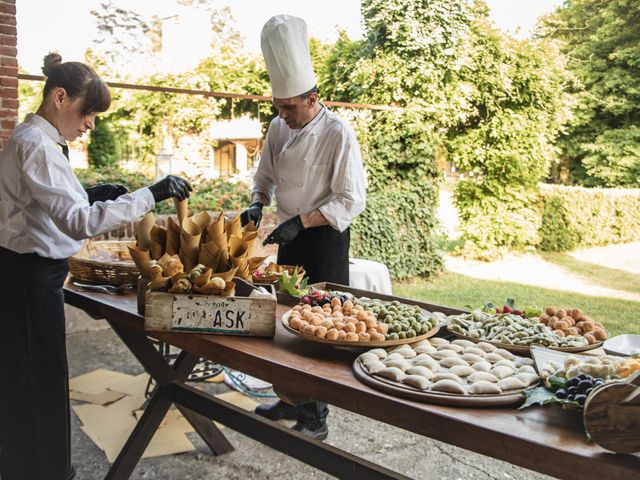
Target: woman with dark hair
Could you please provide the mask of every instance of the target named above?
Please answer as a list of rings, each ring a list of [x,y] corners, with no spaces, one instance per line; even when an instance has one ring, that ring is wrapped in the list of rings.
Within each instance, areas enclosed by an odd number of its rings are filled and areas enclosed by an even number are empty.
[[[100,186],[86,192],[76,178],[68,161],[67,141],[72,141],[94,127],[96,115],[107,110],[111,102],[109,89],[91,68],[79,62],[61,63],[60,55],[50,54],[45,57],[43,71],[47,78],[40,107],[15,128],[0,156],[0,377],[0,479],[5,480],[66,480],[76,475],[70,461],[70,440],[68,376],[66,353],[63,284],[68,272],[68,258],[80,250],[83,240],[107,232],[148,212],[160,201],[173,197],[183,199],[189,196],[190,184],[179,177],[170,176],[149,187],[128,194],[123,187],[112,185]]]

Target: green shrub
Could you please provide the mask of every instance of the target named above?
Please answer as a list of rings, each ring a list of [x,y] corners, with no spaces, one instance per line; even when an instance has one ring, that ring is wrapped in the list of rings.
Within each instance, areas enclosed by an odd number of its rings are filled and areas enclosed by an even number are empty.
[[[640,240],[640,190],[604,189],[590,189],[578,187],[570,187],[545,185],[542,189],[543,210],[540,231],[540,249],[550,251],[570,250],[579,247],[599,246]]]
[[[88,145],[88,155],[90,164],[95,167],[103,167],[117,165],[119,158],[119,150],[116,138],[109,121],[97,117],[95,127],[90,134],[90,141]]]

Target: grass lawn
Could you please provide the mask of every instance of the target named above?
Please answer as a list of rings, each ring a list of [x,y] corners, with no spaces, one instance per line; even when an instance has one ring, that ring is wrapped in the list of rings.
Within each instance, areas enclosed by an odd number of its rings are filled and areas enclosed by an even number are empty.
[[[603,323],[611,336],[626,333],[640,334],[640,302],[603,297],[589,296],[571,292],[555,290],[514,283],[476,279],[455,273],[444,273],[432,280],[417,280],[395,283],[393,290],[395,295],[441,305],[461,308],[480,307],[483,303],[491,301],[496,304],[503,302],[508,298],[514,298],[517,306],[522,307],[530,305],[540,307],[555,306],[565,308],[580,308],[588,316]],[[618,283],[626,283],[627,290],[634,290],[627,278],[620,278]]]

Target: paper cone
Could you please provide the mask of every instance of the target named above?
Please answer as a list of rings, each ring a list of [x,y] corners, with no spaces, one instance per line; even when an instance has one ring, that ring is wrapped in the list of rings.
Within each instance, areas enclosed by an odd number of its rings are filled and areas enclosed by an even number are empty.
[[[182,223],[181,243],[179,256],[184,266],[186,271],[190,271],[198,262],[200,239],[202,231],[198,224],[195,223],[191,218],[187,218]]]
[[[255,270],[257,270],[267,257],[251,257],[248,259],[249,269],[252,274]]]
[[[151,279],[152,273],[151,269],[152,261],[150,251],[137,246],[128,246],[129,251],[132,258],[142,277]]]
[[[188,199],[179,200],[174,197],[173,199],[179,224],[182,225],[183,221],[187,218],[188,212]]]
[[[151,245],[151,239],[150,235],[152,227],[155,225],[155,217],[153,213],[149,212],[135,225],[134,230],[134,235],[137,241],[137,244],[139,247],[148,249]]]
[[[240,216],[235,217],[225,224],[225,230],[227,234],[227,238],[230,239],[233,235],[240,237],[242,236],[242,229],[241,225]]]
[[[165,251],[167,253],[170,255],[178,254],[180,249],[180,243],[181,227],[172,217],[168,217],[167,228],[167,239]]]
[[[212,275],[215,277],[218,277],[222,278],[226,282],[230,282],[233,278],[235,275],[237,271],[237,267],[235,267],[225,272],[218,272]]]
[[[209,226],[211,219],[209,215],[206,211],[203,211],[191,217],[190,217],[192,221],[198,225],[203,233],[205,232],[207,227]]]
[[[254,232],[247,232],[243,233],[243,237],[242,238],[246,241],[247,245],[247,252],[249,257],[252,257],[254,255],[258,232]]]
[[[220,237],[225,233],[224,216],[223,212],[220,212],[215,220],[211,221],[207,228],[207,236],[208,240]]]
[[[198,258],[198,262],[201,263],[215,271],[217,270],[220,259],[222,253],[215,244],[201,244],[200,250]],[[210,245],[210,248],[206,248],[205,245]]]
[[[165,253],[165,248],[167,240],[167,230],[165,227],[158,225],[153,225],[150,235],[151,240],[150,251],[152,259],[157,260]]]
[[[230,236],[229,245],[229,254],[231,258],[236,257],[240,257],[247,254],[248,247],[247,243],[244,239],[239,236]]]
[[[228,265],[229,261],[228,241],[225,233],[223,232],[220,236],[214,237],[209,236],[207,240],[207,244],[214,243],[218,248],[221,252],[221,256],[219,262],[225,265]]]
[[[228,281],[225,289],[222,293],[221,295],[226,297],[233,296],[235,292],[235,283],[231,281]]]
[[[242,229],[243,235],[246,234],[259,231],[258,230],[258,228],[253,221],[254,220],[250,220]]]
[[[154,291],[166,292],[171,284],[171,277],[160,277],[155,279],[149,283],[149,290]]]

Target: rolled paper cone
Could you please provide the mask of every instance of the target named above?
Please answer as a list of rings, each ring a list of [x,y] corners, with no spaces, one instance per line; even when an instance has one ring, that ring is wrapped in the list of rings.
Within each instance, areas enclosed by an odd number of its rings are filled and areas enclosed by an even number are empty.
[[[238,268],[238,273],[237,271],[236,275],[245,280],[250,280],[251,278],[251,274],[249,270],[249,266],[248,263],[244,263],[241,267]]]
[[[227,234],[227,238],[230,239],[233,235],[240,237],[242,236],[242,229],[241,225],[240,216],[238,215],[225,224],[225,230]]]
[[[229,244],[229,253],[230,257],[240,257],[247,254],[248,248],[247,242],[239,236],[234,235],[230,237]]]
[[[144,249],[140,247],[136,246],[128,246],[129,251],[132,258],[136,266],[140,272],[143,277],[147,278],[151,278],[153,273],[151,269],[152,261],[149,249]]]
[[[211,221],[207,228],[207,235],[208,239],[221,237],[225,233],[224,216],[223,212],[220,212],[215,220]]]
[[[150,236],[151,240],[150,251],[152,259],[157,260],[162,257],[165,252],[165,248],[167,240],[167,230],[165,227],[158,225],[154,225],[151,230]]]
[[[169,216],[167,224],[167,239],[165,251],[167,253],[170,255],[178,254],[180,249],[180,236],[182,231],[180,226],[173,218]]]
[[[181,243],[179,256],[187,271],[189,271],[197,264],[198,260],[200,245],[200,239],[202,231],[199,225],[190,218],[186,218],[182,223],[182,231],[180,239]]]
[[[252,274],[255,270],[257,270],[267,257],[250,257],[248,260],[249,268]]]
[[[248,233],[243,233],[243,237],[242,238],[246,241],[247,245],[247,251],[250,258],[254,255],[258,232],[250,232]]]
[[[223,232],[221,236],[215,237],[208,237],[208,243],[213,242],[218,248],[222,252],[220,260],[221,263],[228,264],[229,260],[229,256],[228,241],[225,233]]]
[[[207,227],[209,226],[211,219],[209,215],[206,211],[203,211],[191,217],[190,217],[192,221],[198,225],[203,233],[205,232]]]
[[[242,229],[243,235],[246,234],[259,231],[258,230],[258,228],[253,221],[254,220],[250,220]]]
[[[215,271],[219,268],[218,267],[222,252],[220,250],[216,250],[216,253],[211,253],[211,251],[205,248],[201,247],[198,258],[198,262],[201,263]]]
[[[198,260],[198,250],[196,249],[194,253],[193,249],[191,252],[186,252],[182,246],[179,255],[180,259],[184,267],[184,271],[190,271],[197,264]],[[194,255],[195,252],[195,257]]]
[[[150,248],[151,244],[151,239],[150,235],[152,229],[155,224],[155,217],[153,213],[149,212],[135,225],[134,230],[134,235],[137,241],[137,245],[142,248]]]
[[[218,272],[214,274],[215,277],[219,277],[226,281],[224,282],[229,282],[232,280],[236,273],[238,269],[239,268],[235,267],[225,272]]]
[[[206,284],[209,280],[211,278],[212,272],[211,268],[207,268],[202,274],[194,276],[193,281],[194,284],[200,287]]]
[[[179,200],[174,197],[173,199],[176,211],[178,218],[179,224],[182,225],[183,221],[187,218],[188,212],[188,199]]]
[[[152,291],[157,291],[166,292],[171,284],[171,277],[160,277],[153,280],[149,283],[149,289]]]

